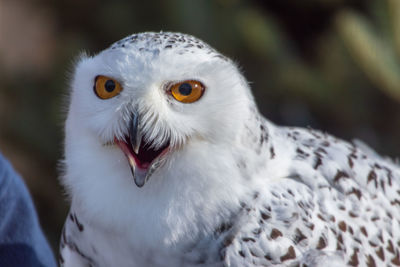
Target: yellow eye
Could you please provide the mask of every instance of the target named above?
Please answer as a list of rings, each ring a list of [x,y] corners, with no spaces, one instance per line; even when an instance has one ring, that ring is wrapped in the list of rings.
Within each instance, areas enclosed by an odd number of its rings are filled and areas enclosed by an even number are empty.
[[[97,96],[102,99],[108,99],[114,97],[119,94],[122,90],[122,87],[119,82],[118,82],[114,79],[105,76],[99,75],[95,77],[94,91]]]
[[[205,87],[204,86],[201,82],[193,80],[189,80],[185,81],[173,84],[170,88],[170,91],[172,95],[176,100],[181,102],[184,103],[192,103],[200,99],[204,92]]]

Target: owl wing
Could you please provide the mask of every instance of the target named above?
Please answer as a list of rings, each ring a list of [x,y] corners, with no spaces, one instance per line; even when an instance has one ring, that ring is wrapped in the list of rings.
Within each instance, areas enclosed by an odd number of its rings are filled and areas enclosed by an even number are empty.
[[[282,266],[305,263],[309,266],[359,266],[381,266],[390,264],[400,266],[400,231],[400,169],[398,165],[373,153],[354,143],[349,143],[310,129],[282,128],[279,137],[275,136],[275,143],[268,144],[274,149],[274,154],[269,164],[287,166],[288,171],[286,177],[271,177],[271,172],[262,182],[265,186],[255,191],[252,199],[243,202],[236,229],[230,229],[222,243],[221,255],[226,266]]]
[[[223,238],[221,254],[226,266],[283,266],[296,263],[307,263],[307,266],[317,266],[321,262],[329,262],[334,266],[345,266],[342,254],[336,251],[336,244],[327,249],[327,240],[330,236],[325,226],[318,217],[318,203],[312,191],[308,187],[290,179],[284,179],[282,183],[271,186],[268,191],[255,193],[252,200],[242,204],[242,210],[236,225],[237,230],[228,228],[229,233]]]

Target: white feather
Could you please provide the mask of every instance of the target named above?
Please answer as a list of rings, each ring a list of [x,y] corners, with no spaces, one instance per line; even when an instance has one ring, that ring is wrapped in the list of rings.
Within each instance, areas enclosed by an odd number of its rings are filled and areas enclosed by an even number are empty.
[[[94,266],[248,266],[300,264],[337,266],[357,262],[364,267],[371,258],[377,265],[393,263],[399,252],[396,247],[400,238],[399,191],[400,167],[364,149],[313,130],[277,127],[263,118],[258,112],[246,80],[232,62],[196,38],[187,35],[170,33],[143,33],[128,37],[93,57],[83,56],[78,63],[72,81],[70,103],[65,129],[65,174],[62,180],[71,198],[71,216],[67,218],[63,246],[78,248],[81,261]],[[140,129],[145,142],[158,149],[169,140],[172,150],[142,188],[136,187],[125,154],[113,143],[114,138],[122,140],[128,135],[130,117],[136,108],[140,115]],[[167,83],[196,79],[205,85],[204,95],[196,102],[189,104],[177,102],[166,90]],[[110,76],[121,83],[123,90],[118,96],[105,100],[99,99],[93,92],[94,78],[98,75]],[[371,242],[386,248],[391,241],[396,251],[381,260]],[[64,247],[60,252],[68,262],[72,250]]]

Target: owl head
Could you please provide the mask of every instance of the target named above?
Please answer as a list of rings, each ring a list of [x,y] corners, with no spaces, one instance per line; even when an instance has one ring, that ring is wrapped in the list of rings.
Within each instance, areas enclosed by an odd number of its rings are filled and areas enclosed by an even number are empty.
[[[209,167],[204,163],[200,164],[201,160],[206,161],[212,166],[219,151],[229,151],[233,149],[249,113],[249,107],[254,105],[247,83],[234,63],[197,38],[186,34],[162,32],[157,34],[149,32],[132,35],[115,43],[105,50],[94,56],[82,55],[78,62],[73,75],[66,126],[65,163],[68,175],[65,184],[76,189],[96,190],[96,186],[107,186],[134,181],[138,188],[143,187],[152,176],[157,176],[156,180],[165,179],[167,173],[172,175],[193,165],[200,169]],[[215,150],[206,150],[212,146]],[[106,184],[101,182],[107,178]]]

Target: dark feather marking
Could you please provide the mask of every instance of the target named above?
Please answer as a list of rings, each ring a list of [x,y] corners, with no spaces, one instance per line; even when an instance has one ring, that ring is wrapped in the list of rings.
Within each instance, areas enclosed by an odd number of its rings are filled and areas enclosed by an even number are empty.
[[[221,224],[215,231],[218,235],[228,231],[233,227],[233,224],[229,222],[223,222],[225,223],[221,223]]]
[[[348,264],[353,266],[357,266],[359,265],[358,256],[357,254],[359,250],[357,249],[359,248],[355,248],[349,262],[348,263]]]
[[[318,243],[316,248],[319,250],[320,250],[324,249],[327,245],[324,237],[322,235],[319,239]]]
[[[83,224],[80,223],[75,213],[74,218],[75,216],[75,222],[77,226],[79,231],[81,232],[85,229],[84,228]]]
[[[295,196],[291,190],[289,188],[287,191],[290,195]]]
[[[368,237],[368,233],[365,227],[363,225],[362,227],[361,225],[360,230],[363,234],[364,236]]]
[[[296,254],[293,246],[290,246],[288,249],[287,253],[279,258],[283,262],[287,260],[294,259],[296,258]]]
[[[391,219],[393,219],[393,216],[390,212],[386,211],[386,215]]]
[[[353,218],[355,218],[359,216],[359,215],[353,212],[354,211],[349,211],[349,216]]]
[[[350,225],[348,228],[350,234],[353,235],[354,233],[353,229]]]
[[[384,242],[383,237],[381,232],[380,234],[379,232],[378,238],[383,244]]]
[[[385,194],[385,183],[383,179],[381,181],[380,179],[380,184],[383,191]]]
[[[306,227],[312,230],[314,230],[315,225],[312,223],[308,224],[307,223]]]
[[[254,235],[259,236],[262,231],[262,229],[260,228],[256,228],[258,229],[254,229],[252,232]]]
[[[348,192],[347,195],[355,194],[359,200],[361,199],[362,195],[361,191],[360,190],[353,187],[352,190],[353,191]]]
[[[373,247],[377,247],[378,245],[378,244],[373,242],[373,241],[370,240],[368,243]]]
[[[345,222],[344,221],[340,221],[338,224],[339,229],[344,232],[346,232],[347,228],[347,226]]]
[[[296,152],[300,158],[304,158],[309,157],[309,154],[303,151],[302,149],[298,148],[297,147]]]
[[[283,236],[282,232],[275,228],[273,228],[270,234],[270,237],[273,239],[275,239],[279,237]]]
[[[397,255],[391,260],[391,264],[392,263],[397,266],[400,266],[400,256],[398,255]]]
[[[392,206],[393,205],[397,205],[395,204],[400,205],[400,200],[398,199],[396,199],[390,202]]]
[[[315,162],[313,168],[316,169],[320,166],[322,165],[322,158],[318,155],[320,154],[314,154],[316,155]]]
[[[75,243],[67,243],[68,247],[72,250],[76,252],[78,254],[83,258],[87,260],[91,267],[92,266],[94,265],[94,263],[93,259],[92,259],[88,256],[83,253]]]
[[[223,248],[227,247],[231,245],[235,237],[233,236],[235,235],[229,235],[223,240],[222,245]]]
[[[374,259],[372,255],[368,255],[366,265],[367,263],[367,267],[376,267],[376,264]]]
[[[371,219],[371,221],[375,221],[380,220],[380,217],[378,216],[372,216]]]
[[[270,159],[274,159],[275,158],[275,154],[274,147],[271,146],[270,149]]]
[[[253,238],[249,237],[244,237],[241,239],[245,242],[250,242],[250,241],[254,243],[257,241]]]
[[[342,234],[339,234],[337,238],[338,242],[341,244],[343,244],[343,239]]]
[[[348,163],[351,168],[353,168],[354,164],[352,159],[350,155],[348,157]]]
[[[59,263],[62,264],[65,262],[63,257],[62,256],[61,252],[58,256]]]
[[[62,230],[61,240],[60,244],[61,242],[61,248],[64,248],[66,243],[66,234],[65,225]]]
[[[325,222],[326,222],[326,219],[319,213],[317,216],[319,219]]]
[[[302,231],[298,228],[296,228],[295,232],[294,243],[297,244],[301,242],[303,240],[308,238],[302,233]]]
[[[341,247],[343,247],[342,244],[341,244],[338,242],[337,241],[336,250],[340,251],[344,249]]]
[[[392,186],[392,181],[393,177],[392,172],[388,167],[383,167],[387,174],[387,177],[389,186]]]
[[[349,176],[346,172],[339,170],[337,170],[337,172],[335,176],[333,181],[336,183],[337,182],[341,179],[345,178],[349,178]]]
[[[393,254],[395,254],[393,243],[392,244],[391,240],[388,240],[388,245],[386,249],[388,251],[392,253]]]
[[[326,147],[329,147],[330,145],[329,141],[326,141],[326,140],[321,143],[321,144]]]
[[[369,184],[373,179],[375,183],[375,185],[376,189],[378,187],[377,184],[377,176],[374,170],[372,169],[369,173],[367,179],[367,184]]]
[[[382,247],[379,247],[378,251],[377,249],[376,252],[377,256],[383,261],[385,260],[385,256],[384,251]]]
[[[268,214],[261,211],[260,211],[262,219],[265,220],[267,220],[271,218],[272,217]]]
[[[315,152],[319,154],[323,153],[324,154],[328,154],[326,150],[324,148],[320,147],[315,151]]]

